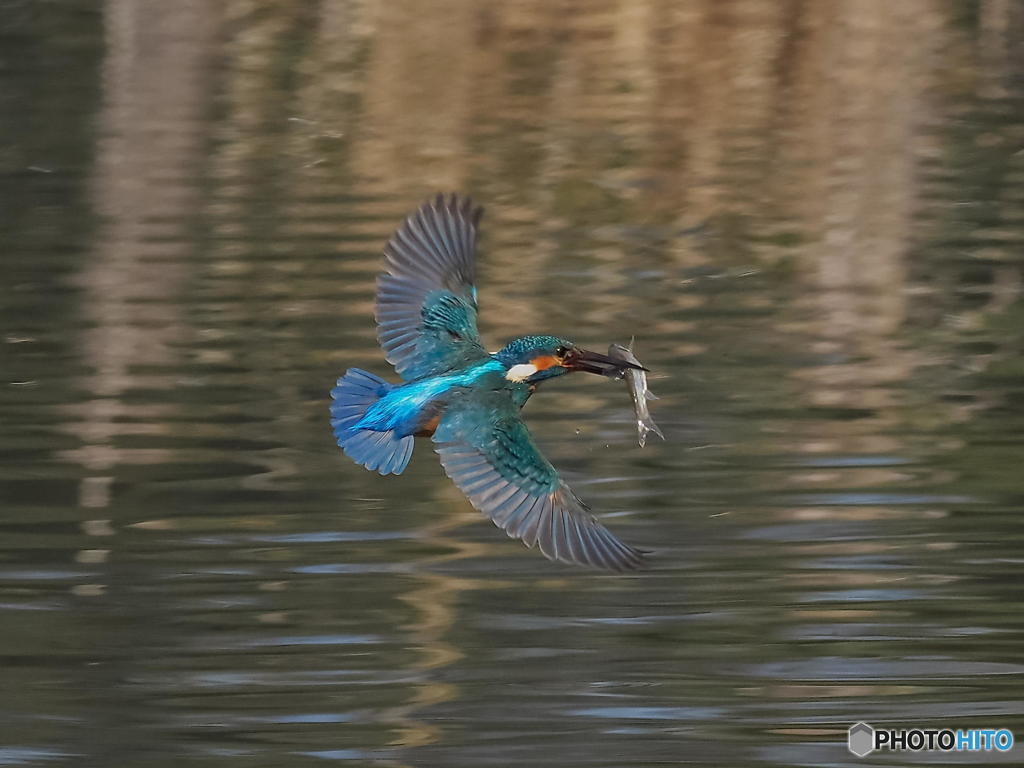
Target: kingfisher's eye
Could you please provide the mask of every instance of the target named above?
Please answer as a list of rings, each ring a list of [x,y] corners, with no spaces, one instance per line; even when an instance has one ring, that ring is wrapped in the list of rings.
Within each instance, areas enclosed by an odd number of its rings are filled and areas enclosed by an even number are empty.
[[[570,348],[566,346],[559,346],[555,351],[556,357],[562,358],[566,357],[570,353]]]

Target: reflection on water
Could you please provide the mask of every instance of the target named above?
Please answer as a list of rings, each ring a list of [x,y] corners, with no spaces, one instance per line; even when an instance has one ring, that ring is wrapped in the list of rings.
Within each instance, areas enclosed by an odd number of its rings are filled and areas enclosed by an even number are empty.
[[[46,10],[13,2],[0,35],[0,204],[3,208],[0,606],[6,699],[0,710],[0,764],[291,766],[331,761],[394,766],[849,764],[844,731],[853,722],[1008,727],[1023,736],[1021,626],[1024,268],[1024,14],[1016,3],[867,2],[512,3],[328,3],[73,1]],[[481,269],[482,330],[491,344],[525,331],[557,331],[593,347],[632,337],[655,372],[656,417],[669,439],[638,451],[627,397],[599,381],[563,381],[530,403],[528,418],[549,456],[627,541],[658,548],[653,570],[616,578],[549,564],[480,520],[425,451],[402,477],[384,480],[350,464],[331,442],[325,392],[350,364],[385,372],[370,318],[380,246],[405,212],[437,189],[467,190],[487,206]]]

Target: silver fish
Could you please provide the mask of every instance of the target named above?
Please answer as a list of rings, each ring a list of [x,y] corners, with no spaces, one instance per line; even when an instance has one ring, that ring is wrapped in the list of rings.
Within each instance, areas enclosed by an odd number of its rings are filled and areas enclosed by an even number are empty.
[[[625,379],[633,401],[638,433],[638,441],[640,448],[645,446],[648,433],[653,432],[664,440],[665,437],[650,415],[647,401],[658,399],[647,387],[646,372],[643,370],[622,368],[609,371],[608,376],[617,379]],[[613,342],[609,347],[607,356],[637,365],[643,366],[632,351],[633,339],[628,347]]]

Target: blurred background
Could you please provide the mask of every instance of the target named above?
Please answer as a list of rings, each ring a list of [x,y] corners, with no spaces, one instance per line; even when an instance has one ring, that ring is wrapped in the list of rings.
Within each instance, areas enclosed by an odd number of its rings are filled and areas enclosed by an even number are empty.
[[[1024,554],[1024,5],[1014,0],[433,0],[59,0],[0,1],[0,578],[0,765],[288,767],[325,764],[436,768],[470,766],[854,765],[844,734],[854,721],[905,727],[1007,727],[1024,739]],[[508,539],[469,507],[423,444],[403,477],[382,479],[350,463],[332,443],[326,393],[350,364],[394,377],[376,346],[371,304],[382,244],[407,212],[438,190],[468,192],[486,206],[479,273],[482,330],[490,349],[519,332],[555,332],[595,349],[636,336],[667,439],[638,448],[628,395],[621,385],[582,376],[555,382],[525,412],[545,453],[625,541],[658,549],[652,571],[620,578],[552,564]],[[913,756],[875,754],[871,761],[902,765]]]

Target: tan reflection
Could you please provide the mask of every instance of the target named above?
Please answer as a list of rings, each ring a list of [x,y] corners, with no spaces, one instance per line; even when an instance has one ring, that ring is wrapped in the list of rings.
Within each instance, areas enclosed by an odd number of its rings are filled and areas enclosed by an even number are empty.
[[[99,117],[95,169],[91,185],[93,205],[103,222],[96,236],[96,246],[79,275],[85,324],[81,334],[81,352],[91,372],[81,383],[93,396],[71,412],[65,429],[82,439],[83,447],[63,453],[63,459],[80,463],[95,474],[82,479],[78,500],[83,509],[100,510],[110,506],[110,490],[122,463],[156,463],[168,459],[167,450],[120,450],[113,442],[124,434],[161,434],[169,430],[162,420],[171,406],[129,404],[122,397],[133,388],[169,386],[161,375],[144,373],[146,368],[165,369],[179,359],[174,345],[186,338],[179,297],[187,272],[189,218],[197,214],[196,176],[201,166],[204,130],[201,122],[208,99],[209,58],[217,30],[217,4],[195,0],[170,4],[152,0],[108,0],[104,6],[106,54],[103,66],[103,106]],[[84,520],[82,529],[89,536],[108,536],[117,530],[109,519]],[[82,562],[105,563],[107,550],[87,549],[77,555]],[[85,585],[77,594],[101,596],[105,585]]]
[[[818,330],[834,340],[890,333],[902,319],[905,290],[904,260],[916,196],[913,164],[927,108],[920,95],[936,73],[936,57],[948,20],[946,6],[936,0],[880,4],[849,0],[795,4],[709,0],[680,4],[598,2],[568,14],[536,0],[523,0],[485,9],[463,0],[450,0],[426,13],[413,2],[320,5],[312,21],[289,5],[263,8],[257,20],[249,17],[256,3],[235,0],[231,14],[246,21],[229,50],[237,65],[228,81],[230,113],[218,174],[242,194],[248,165],[275,156],[296,191],[327,190],[341,172],[353,174],[349,191],[392,201],[382,206],[397,216],[434,190],[486,186],[492,199],[486,226],[504,257],[487,262],[494,288],[519,286],[506,314],[485,320],[506,337],[538,312],[529,290],[549,272],[544,265],[561,255],[556,235],[565,222],[620,205],[628,222],[683,225],[715,220],[719,233],[792,231],[804,238],[802,273],[823,314]],[[306,26],[311,42],[295,69],[300,76],[295,99],[275,88],[274,72],[262,62]],[[709,254],[678,235],[669,239],[666,254],[682,263],[697,264]],[[1005,3],[985,3],[985,28],[997,35],[1007,26]],[[613,270],[596,270],[597,289],[613,303],[622,283]],[[291,226],[330,233],[329,205],[320,214]],[[628,248],[591,249],[597,260],[628,264]],[[741,240],[756,258],[772,259],[781,252],[777,246]],[[365,47],[364,78],[352,70]],[[389,225],[373,224],[383,243]],[[490,152],[490,132],[502,132]],[[284,132],[264,130],[289,121]]]
[[[809,25],[809,67],[801,70],[795,88],[808,106],[797,128],[812,140],[801,148],[807,172],[798,180],[806,195],[797,210],[817,236],[805,255],[824,319],[822,330],[827,336],[855,342],[860,347],[897,329],[904,316],[905,255],[910,243],[911,217],[916,204],[915,149],[921,149],[916,138],[929,113],[920,87],[934,67],[943,7],[932,0],[912,0],[894,5],[856,2],[813,4]]]
[[[1003,80],[1010,72],[1010,49],[1014,23],[1018,25],[1024,23],[1024,13],[1020,7],[1020,3],[1013,0],[981,0],[979,7],[979,22],[978,53],[985,62],[986,75],[980,83],[982,94],[989,97],[1002,97],[1008,95]]]
[[[199,169],[204,131],[201,120],[208,96],[209,51],[216,32],[216,6],[196,0],[169,6],[156,0],[109,0],[105,10],[108,54],[103,67],[104,101],[92,197],[104,224],[97,238],[97,248],[83,270],[80,280],[88,296],[83,303],[90,325],[83,334],[84,351],[96,374],[88,382],[96,397],[113,397],[113,402],[99,402],[98,407],[112,409],[96,415],[105,422],[118,415],[117,396],[145,379],[132,369],[166,365],[177,358],[172,344],[185,338],[177,298],[188,269],[184,258],[191,246],[185,233],[189,217],[196,215],[197,189],[194,182]]]
[[[479,48],[473,29],[482,11],[474,0],[438,0],[427,7],[414,0],[389,0],[372,4],[373,44],[363,83],[363,115],[356,140],[358,149],[353,158],[355,173],[364,180],[366,192],[389,195],[423,194],[439,190],[463,189],[467,181],[468,141],[474,118],[474,77]]]
[[[798,248],[804,308],[810,318],[798,330],[817,340],[814,352],[845,357],[845,361],[805,367],[792,373],[804,406],[826,409],[855,409],[861,418],[820,418],[793,423],[783,442],[799,452],[820,453],[823,445],[839,454],[915,455],[903,439],[905,382],[922,360],[899,344],[895,334],[904,322],[908,292],[907,255],[913,243],[912,221],[919,193],[917,160],[927,148],[920,137],[930,114],[923,87],[934,75],[948,9],[933,0],[911,0],[905,3],[885,4],[840,1],[808,4],[796,27],[799,34],[785,54],[792,59],[792,76],[785,89],[792,107],[781,111],[780,140],[784,183],[778,211],[807,234],[807,245]],[[837,470],[799,469],[788,474],[791,487],[871,488],[913,483],[913,471],[897,467],[845,467]],[[886,581],[888,576],[868,570],[856,573],[823,572],[805,575],[806,587],[848,580],[861,585]],[[875,519],[880,509],[842,510],[827,508],[829,519]],[[899,507],[886,512],[888,517],[918,514]],[[801,519],[804,513],[795,510],[792,519]]]
[[[458,607],[464,592],[479,589],[484,585],[481,580],[455,577],[431,571],[431,566],[483,555],[488,547],[451,536],[451,532],[471,522],[478,522],[479,516],[457,497],[458,493],[454,488],[446,490],[437,508],[447,510],[447,514],[439,521],[422,527],[418,530],[424,543],[448,553],[420,560],[415,571],[416,585],[398,598],[409,606],[417,617],[413,623],[403,628],[409,632],[411,644],[420,651],[420,658],[411,667],[420,679],[409,699],[400,706],[383,713],[383,718],[395,724],[399,731],[392,743],[396,746],[410,748],[438,742],[442,739],[439,726],[417,718],[417,713],[426,707],[459,698],[456,685],[432,679],[433,671],[457,662],[464,653],[446,637],[459,620]]]

